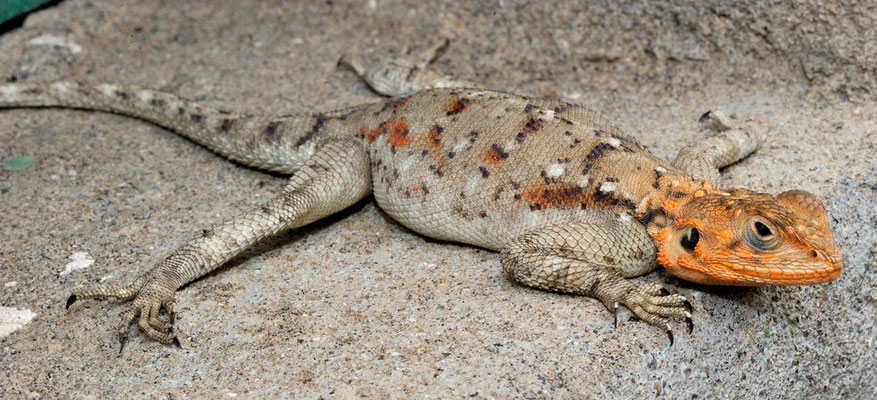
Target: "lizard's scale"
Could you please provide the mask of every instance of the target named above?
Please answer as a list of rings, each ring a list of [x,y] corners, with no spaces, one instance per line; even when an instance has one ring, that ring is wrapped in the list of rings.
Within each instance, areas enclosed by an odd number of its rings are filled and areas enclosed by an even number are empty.
[[[718,169],[748,155],[763,142],[756,122],[734,120],[721,113],[708,113],[701,119],[720,133],[683,149],[672,163],[665,163],[602,117],[577,105],[481,89],[437,88],[453,81],[418,69],[422,63],[403,61],[368,73],[356,62],[349,64],[377,90],[389,95],[411,86],[397,82],[402,76],[416,80],[423,90],[379,102],[336,111],[272,118],[225,113],[164,93],[130,86],[65,82],[0,85],[0,107],[63,107],[105,111],[133,116],[166,127],[216,152],[252,167],[293,174],[280,195],[261,206],[205,231],[126,288],[108,284],[74,292],[67,303],[99,296],[133,300],[118,329],[124,344],[129,324],[139,315],[138,326],[149,337],[165,343],[179,343],[172,329],[175,306],[173,295],[179,287],[211,271],[261,239],[335,213],[373,192],[378,205],[396,220],[415,231],[431,237],[467,243],[500,251],[503,268],[511,278],[530,286],[592,296],[614,309],[621,303],[645,321],[670,331],[669,318],[685,319],[691,325],[690,305],[682,295],[670,294],[658,286],[623,279],[644,274],[660,264],[672,274],[694,282],[731,285],[814,284],[838,278],[842,262],[822,203],[812,194],[795,190],[771,196],[742,189],[717,189]],[[162,308],[171,315],[167,322],[158,318]],[[434,58],[430,52],[420,61]]]

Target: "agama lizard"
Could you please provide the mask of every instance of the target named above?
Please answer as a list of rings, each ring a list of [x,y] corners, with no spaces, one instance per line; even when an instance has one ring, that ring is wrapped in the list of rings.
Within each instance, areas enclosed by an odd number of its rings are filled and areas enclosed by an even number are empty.
[[[720,133],[684,148],[672,163],[663,162],[598,114],[570,103],[473,88],[425,68],[438,52],[438,45],[425,52],[368,69],[344,59],[375,91],[393,97],[385,101],[329,112],[273,118],[226,113],[165,93],[131,86],[67,82],[0,84],[0,107],[66,107],[124,114],[160,125],[241,164],[292,175],[280,194],[261,206],[204,231],[126,287],[106,284],[72,292],[66,306],[83,299],[106,298],[132,301],[117,330],[123,347],[134,319],[146,337],[168,344],[181,344],[174,331],[175,293],[178,288],[212,271],[262,239],[307,224],[337,212],[372,194],[385,213],[414,231],[433,238],[465,243],[500,252],[502,269],[515,281],[538,288],[595,297],[615,312],[624,303],[637,317],[666,331],[673,340],[669,319],[683,319],[691,330],[691,307],[686,299],[655,284],[643,284],[627,279],[645,274],[660,265],[679,278],[703,284],[745,286],[815,284],[838,278],[843,264],[824,207],[816,196],[796,189],[772,196],[743,189],[718,189],[718,169],[751,154],[763,141],[762,126],[753,121],[736,121],[719,112],[706,113],[701,120]]]

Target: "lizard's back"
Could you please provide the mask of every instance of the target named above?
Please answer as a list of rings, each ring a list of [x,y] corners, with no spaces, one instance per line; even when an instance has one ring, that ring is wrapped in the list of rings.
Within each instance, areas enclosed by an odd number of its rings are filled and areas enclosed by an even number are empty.
[[[367,149],[374,194],[380,207],[406,227],[430,237],[467,243],[497,250],[522,233],[554,223],[573,220],[583,221],[615,216],[617,211],[632,210],[662,175],[682,173],[655,157],[597,113],[572,104],[480,89],[431,89],[377,103],[328,112],[273,118],[225,113],[168,94],[141,88],[107,84],[89,85],[72,82],[0,86],[0,106],[60,106],[108,111],[137,117],[169,128],[225,156],[250,166],[292,174],[309,160],[325,142],[357,136]]]
[[[348,120],[369,149],[375,199],[382,209],[402,224],[424,235],[497,249],[521,233],[550,223],[605,217],[609,209],[632,210],[658,175],[678,172],[646,151],[641,145],[594,112],[573,104],[531,98],[499,92],[471,89],[437,89],[416,93],[359,109]]]

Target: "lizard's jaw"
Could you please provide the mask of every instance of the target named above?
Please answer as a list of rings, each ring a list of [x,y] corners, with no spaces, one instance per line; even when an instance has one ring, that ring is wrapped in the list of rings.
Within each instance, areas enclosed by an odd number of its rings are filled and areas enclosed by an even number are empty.
[[[725,260],[715,260],[705,264],[689,254],[674,255],[672,250],[668,248],[661,248],[658,253],[659,262],[670,274],[687,281],[703,284],[714,285],[737,286],[788,285],[806,285],[824,283],[837,279],[840,275],[842,265],[838,262],[811,263],[801,265],[754,264],[750,262],[742,262],[729,257]]]

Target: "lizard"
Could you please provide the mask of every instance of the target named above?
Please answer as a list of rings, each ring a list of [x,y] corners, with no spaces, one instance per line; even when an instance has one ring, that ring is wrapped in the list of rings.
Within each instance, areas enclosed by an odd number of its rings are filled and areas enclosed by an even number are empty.
[[[720,111],[707,112],[699,120],[715,134],[683,148],[672,162],[664,162],[599,114],[572,103],[484,89],[428,69],[444,43],[418,53],[410,53],[370,67],[346,55],[341,61],[387,100],[338,110],[279,117],[246,115],[217,110],[168,93],[128,85],[66,81],[0,84],[0,108],[37,107],[75,108],[127,115],[164,127],[245,166],[291,175],[278,195],[262,205],[205,230],[127,286],[108,283],[73,291],[64,307],[86,299],[130,301],[116,332],[123,349],[134,322],[148,339],[182,347],[175,328],[177,289],[212,271],[264,238],[310,223],[340,211],[371,194],[381,210],[414,232],[437,239],[463,243],[499,252],[501,268],[510,279],[535,288],[594,297],[616,315],[621,304],[640,319],[665,331],[673,344],[672,320],[683,320],[691,333],[693,308],[686,297],[656,284],[632,280],[661,266],[672,276],[700,284],[741,286],[818,284],[839,278],[843,259],[830,229],[827,211],[816,195],[795,189],[774,195],[738,188],[718,188],[719,169],[748,156],[766,140],[763,126],[757,120],[736,120]]]

